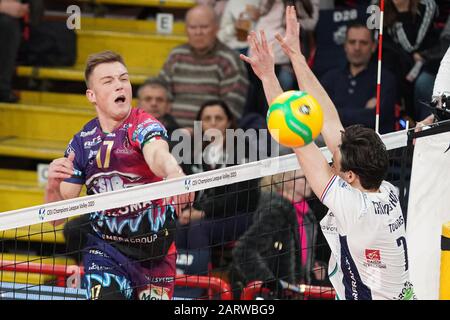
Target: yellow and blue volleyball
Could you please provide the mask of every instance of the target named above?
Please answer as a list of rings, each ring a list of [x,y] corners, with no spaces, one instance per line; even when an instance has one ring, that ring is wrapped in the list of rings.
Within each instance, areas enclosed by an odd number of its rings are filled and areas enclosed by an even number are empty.
[[[317,100],[306,92],[298,91],[287,91],[276,98],[272,103],[267,114],[267,123],[269,131],[274,139],[281,145],[292,148],[300,147],[310,143],[320,134],[323,123],[323,112]]]

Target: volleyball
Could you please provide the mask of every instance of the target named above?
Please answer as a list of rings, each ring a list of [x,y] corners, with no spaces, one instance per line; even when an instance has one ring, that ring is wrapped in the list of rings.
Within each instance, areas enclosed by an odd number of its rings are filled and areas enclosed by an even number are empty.
[[[306,92],[298,91],[287,91],[277,97],[271,104],[267,114],[267,123],[269,131],[273,138],[281,145],[292,148],[300,147],[310,143],[320,134],[323,123],[323,112],[317,100]]]

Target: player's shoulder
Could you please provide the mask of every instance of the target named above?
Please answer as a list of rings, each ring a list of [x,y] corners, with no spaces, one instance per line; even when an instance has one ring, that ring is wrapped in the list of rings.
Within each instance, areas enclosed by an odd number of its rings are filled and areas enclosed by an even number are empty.
[[[396,187],[392,184],[390,182],[383,180],[380,186],[380,191],[383,193],[389,194],[392,193],[396,195],[397,196],[399,195],[399,191],[397,187]]]
[[[163,124],[154,117],[141,109],[137,108],[133,108],[131,112],[128,123],[125,124],[130,140],[134,142],[138,141],[142,143],[147,139],[151,137],[160,136],[164,136],[167,140],[167,131]]]
[[[140,108],[132,108],[131,113],[127,121],[133,124],[140,124],[144,122],[147,123],[151,122],[155,122],[160,123],[157,119]]]
[[[81,130],[74,134],[74,136],[72,140],[78,141],[82,141],[88,139],[90,139],[98,134],[101,130],[97,118],[94,118],[84,125]]]

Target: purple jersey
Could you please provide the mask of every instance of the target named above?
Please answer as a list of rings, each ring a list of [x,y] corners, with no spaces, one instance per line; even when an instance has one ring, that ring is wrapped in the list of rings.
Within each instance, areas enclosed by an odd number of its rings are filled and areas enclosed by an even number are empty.
[[[66,158],[71,151],[75,153],[74,167],[76,175],[64,181],[79,184],[85,184],[89,195],[118,190],[140,185],[161,181],[149,168],[144,158],[142,150],[144,145],[156,139],[167,139],[166,130],[160,122],[140,109],[132,109],[129,116],[122,125],[110,133],[104,133],[97,118],[92,120],[71,140],[65,154]],[[125,207],[91,213],[91,223],[94,231],[100,238],[109,243],[128,256],[137,259],[142,259],[149,257],[163,256],[169,248],[173,240],[174,225],[175,217],[173,207],[162,199],[147,202],[129,205]]]

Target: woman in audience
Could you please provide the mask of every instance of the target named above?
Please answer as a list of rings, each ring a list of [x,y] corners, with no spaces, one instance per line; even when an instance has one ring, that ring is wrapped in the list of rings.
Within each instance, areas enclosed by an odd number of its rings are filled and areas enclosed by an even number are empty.
[[[265,287],[269,288],[277,297],[281,297],[283,284],[279,280],[292,284],[310,283],[312,279],[315,256],[314,250],[316,241],[317,227],[317,222],[305,199],[311,195],[311,189],[300,169],[265,178],[261,181],[262,191],[258,209],[254,215],[252,225],[237,242],[233,252],[234,287],[241,288],[253,281],[263,281]]]
[[[180,213],[178,219],[176,242],[178,250],[192,255],[194,261],[188,268],[178,267],[186,273],[193,274],[206,273],[210,261],[211,249],[215,247],[223,252],[223,248],[237,239],[247,230],[252,220],[252,214],[257,207],[259,195],[259,181],[254,179],[228,185],[224,185],[226,179],[222,179],[223,185],[213,188],[197,191],[193,204]],[[192,156],[190,163],[183,164],[183,171],[188,175],[227,167],[246,162],[247,155],[244,148],[239,148],[239,139],[226,137],[226,129],[236,129],[236,120],[225,102],[218,100],[205,102],[201,107],[196,118],[201,122],[202,133],[203,139],[193,139]],[[207,259],[201,258],[207,256]]]

